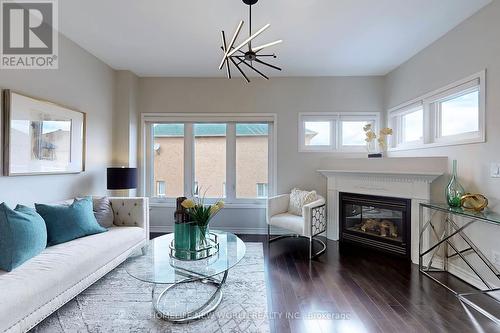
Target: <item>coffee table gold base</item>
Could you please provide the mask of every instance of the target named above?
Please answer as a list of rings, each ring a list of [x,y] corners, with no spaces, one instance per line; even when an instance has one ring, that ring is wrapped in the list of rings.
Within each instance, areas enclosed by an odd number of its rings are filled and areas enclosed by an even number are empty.
[[[204,317],[215,311],[221,302],[223,297],[222,288],[227,278],[228,270],[226,270],[222,279],[221,280],[217,280],[211,277],[207,277],[200,279],[199,275],[192,275],[187,279],[178,283],[171,284],[166,288],[155,298],[155,291],[159,284],[154,284],[152,292],[152,302],[154,310],[159,317],[164,320],[176,323],[185,323],[199,319]],[[188,312],[178,313],[167,312],[161,309],[162,300],[166,297],[168,302],[169,291],[181,284],[199,282],[206,284],[208,284],[216,286],[216,290],[206,302],[196,309]]]

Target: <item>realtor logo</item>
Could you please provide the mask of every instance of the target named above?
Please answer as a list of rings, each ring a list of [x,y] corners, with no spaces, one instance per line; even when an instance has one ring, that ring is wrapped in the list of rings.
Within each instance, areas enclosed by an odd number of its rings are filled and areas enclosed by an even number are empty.
[[[5,69],[58,69],[58,31],[57,0],[0,0],[1,14],[1,54],[0,68]]]

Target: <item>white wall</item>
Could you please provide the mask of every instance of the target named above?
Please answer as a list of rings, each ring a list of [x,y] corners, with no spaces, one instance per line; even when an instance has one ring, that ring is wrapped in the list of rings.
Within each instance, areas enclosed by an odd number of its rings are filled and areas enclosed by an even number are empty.
[[[389,108],[428,92],[485,69],[487,70],[486,89],[486,128],[487,142],[485,143],[395,152],[390,156],[448,156],[450,165],[453,159],[457,159],[460,178],[467,190],[484,193],[493,199],[500,199],[500,178],[492,179],[489,175],[490,162],[500,162],[500,132],[498,128],[500,121],[500,46],[498,33],[500,32],[500,1],[495,1],[457,27],[449,33],[389,74],[386,79],[385,96],[385,105]],[[443,191],[435,189],[433,193],[436,199],[442,199]]]
[[[112,162],[113,166],[120,166],[137,167],[138,131],[138,104],[138,77],[130,71],[120,70],[115,72],[114,101],[113,126],[113,153]]]
[[[385,105],[389,108],[485,69],[487,70],[486,89],[486,130],[487,142],[485,143],[397,152],[391,153],[390,156],[448,156],[449,165],[453,159],[457,159],[459,176],[461,182],[467,191],[483,193],[492,201],[492,208],[499,210],[497,202],[500,197],[500,179],[490,178],[489,167],[491,162],[500,162],[500,41],[499,37],[500,27],[500,1],[494,1],[440,39],[386,76]],[[499,239],[500,235],[500,228],[492,225],[478,224],[471,229],[474,238],[480,240],[480,246],[489,257],[493,251],[500,251]],[[432,190],[433,200],[444,201],[443,183],[437,183]]]
[[[30,204],[34,202],[50,202],[64,199],[83,194],[105,194],[106,168],[110,163],[112,151],[112,124],[114,71],[102,62],[65,37],[60,36],[59,45],[59,70],[0,70],[0,89],[11,89],[15,91],[62,104],[87,113],[87,145],[86,172],[75,175],[57,175],[8,177],[0,176],[0,201],[12,205],[19,203]]]
[[[223,78],[218,79],[166,78],[140,78],[139,83],[139,111],[147,113],[162,112],[187,112],[228,113],[232,112],[251,113],[276,113],[278,117],[277,132],[278,136],[277,151],[278,168],[277,193],[285,193],[295,186],[311,189],[316,189],[322,194],[326,194],[326,180],[315,171],[327,167],[321,163],[324,158],[332,155],[325,153],[298,153],[298,112],[364,111],[383,111],[383,77],[337,77],[335,78],[274,78],[269,81],[255,79],[248,85],[239,79],[228,80]],[[254,232],[262,232],[266,231],[264,209],[236,210],[226,209],[217,218],[214,225],[224,226],[228,230]],[[173,210],[154,207],[151,213],[151,225],[156,226],[172,225],[173,221]]]

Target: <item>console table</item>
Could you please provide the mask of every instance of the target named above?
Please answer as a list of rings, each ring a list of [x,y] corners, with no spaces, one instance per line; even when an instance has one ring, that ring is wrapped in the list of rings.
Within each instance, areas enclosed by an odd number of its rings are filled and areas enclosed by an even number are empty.
[[[488,303],[493,305],[500,314],[500,287],[500,272],[488,259],[471,238],[463,231],[476,223],[487,223],[500,226],[500,215],[489,211],[479,212],[470,211],[459,208],[451,208],[446,204],[422,203],[419,206],[419,271],[431,279],[452,292],[462,301],[499,324],[500,320],[498,314],[493,313],[478,303],[479,297],[488,297]],[[472,274],[485,287],[476,291],[464,293],[455,290],[435,277],[431,273],[444,273],[451,274],[461,279],[449,270],[454,261],[460,261],[469,268]]]

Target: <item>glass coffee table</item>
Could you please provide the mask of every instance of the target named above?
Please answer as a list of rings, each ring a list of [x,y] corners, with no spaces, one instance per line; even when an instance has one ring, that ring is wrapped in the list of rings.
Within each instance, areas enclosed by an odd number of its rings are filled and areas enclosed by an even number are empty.
[[[144,282],[153,284],[152,293],[152,304],[157,315],[162,319],[174,322],[186,322],[198,319],[207,315],[215,310],[222,300],[222,287],[226,281],[229,270],[241,261],[245,254],[246,247],[243,241],[232,233],[211,230],[211,233],[217,236],[219,243],[219,249],[218,253],[208,258],[199,260],[179,260],[170,256],[170,245],[174,237],[173,233],[158,237],[150,241],[144,252],[131,255],[124,263],[127,273],[136,279]]]

